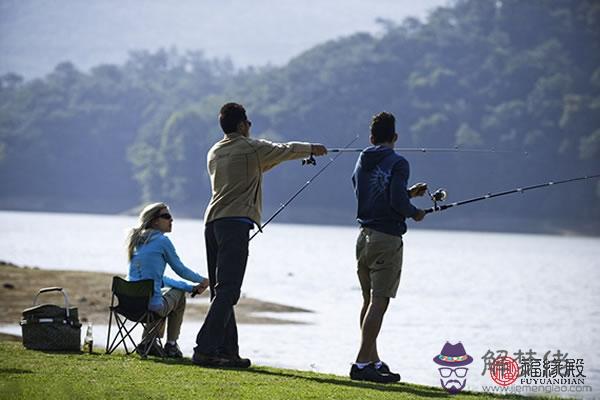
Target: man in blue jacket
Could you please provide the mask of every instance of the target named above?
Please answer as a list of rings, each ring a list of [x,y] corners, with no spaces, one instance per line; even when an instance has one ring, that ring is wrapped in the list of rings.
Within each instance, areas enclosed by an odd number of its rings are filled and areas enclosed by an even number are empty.
[[[409,163],[405,158],[395,153],[394,146],[398,136],[395,131],[395,118],[391,113],[382,112],[372,117],[370,141],[374,145],[363,150],[357,162],[352,179],[358,203],[357,219],[361,226],[360,234],[356,243],[357,269],[363,297],[363,304],[360,316],[361,338],[361,345],[356,361],[351,367],[350,374],[351,379],[387,383],[400,381],[400,375],[390,371],[389,367],[379,358],[376,342],[390,298],[395,298],[401,276],[403,247],[402,236],[407,230],[405,219],[412,218],[416,221],[424,220],[425,212],[410,204],[410,197],[423,196],[428,186],[420,182],[407,190],[409,175]]]

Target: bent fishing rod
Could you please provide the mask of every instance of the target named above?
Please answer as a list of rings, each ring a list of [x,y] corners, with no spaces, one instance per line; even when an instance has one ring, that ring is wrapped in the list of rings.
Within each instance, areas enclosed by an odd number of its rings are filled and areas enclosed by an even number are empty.
[[[437,203],[443,201],[447,198],[447,193],[445,189],[438,189],[433,194],[429,193],[429,195],[434,204],[434,206],[425,210],[425,214],[442,211],[454,207],[502,196],[517,193],[523,193],[527,191],[562,184],[577,181],[600,178],[600,174],[594,174],[596,175],[591,175],[557,181],[552,181],[545,183],[533,185],[495,193],[490,193],[477,197],[452,203],[437,206]]]
[[[249,241],[253,239],[258,233],[262,232],[265,227],[280,213],[303,191],[320,175],[332,164],[336,161],[336,159],[343,153],[338,151],[338,154],[332,158],[330,158],[329,162],[322,167],[319,171],[310,178],[285,202],[281,204],[274,214],[261,226],[259,226],[257,231],[249,238]],[[315,161],[313,156],[311,154],[310,158],[303,160],[302,163],[303,165],[308,164],[316,165],[316,161]],[[345,148],[347,148],[353,144],[359,137],[358,134],[352,141],[347,144]]]

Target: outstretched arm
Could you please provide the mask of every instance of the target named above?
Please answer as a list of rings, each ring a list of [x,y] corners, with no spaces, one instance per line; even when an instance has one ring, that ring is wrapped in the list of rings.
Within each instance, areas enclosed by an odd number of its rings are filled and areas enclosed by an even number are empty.
[[[284,161],[304,158],[309,156],[312,154],[318,156],[326,154],[327,152],[326,148],[320,144],[313,144],[301,142],[275,143],[264,140],[258,140],[256,148],[260,162],[261,170],[265,172]]]

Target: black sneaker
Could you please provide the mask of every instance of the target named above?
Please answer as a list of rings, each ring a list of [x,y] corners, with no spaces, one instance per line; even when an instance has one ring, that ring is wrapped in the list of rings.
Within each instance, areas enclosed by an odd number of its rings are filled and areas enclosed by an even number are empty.
[[[164,357],[165,354],[163,349],[160,345],[158,340],[154,339],[151,343],[142,342],[137,346],[136,352],[143,357],[149,355],[159,357]],[[148,346],[150,347],[148,350]]]
[[[164,347],[164,352],[166,357],[171,358],[181,358],[184,356],[183,355],[176,342],[175,344],[166,343]]]
[[[221,353],[219,353],[219,356],[223,358],[228,360],[232,365],[232,367],[239,368],[249,368],[251,365],[251,360],[247,358],[242,358],[238,355],[232,355]]]
[[[389,374],[383,373],[378,371],[372,363],[368,364],[368,365],[361,369],[355,364],[352,365],[350,372],[350,377],[352,380],[367,381],[379,383],[391,383],[399,381],[397,378]]]
[[[192,359],[193,364],[202,366],[207,367],[223,367],[227,362],[227,360],[215,354],[206,354],[202,353],[194,352]]]
[[[206,354],[195,352],[192,358],[192,363],[202,366],[206,367],[227,368],[248,368],[251,364],[250,359],[243,359],[238,356],[234,357],[227,358],[219,354]]]
[[[401,377],[400,374],[392,372],[389,367],[385,362],[381,362],[381,364],[378,369],[376,366],[376,370],[382,373],[388,374],[397,378],[397,381],[400,381]]]

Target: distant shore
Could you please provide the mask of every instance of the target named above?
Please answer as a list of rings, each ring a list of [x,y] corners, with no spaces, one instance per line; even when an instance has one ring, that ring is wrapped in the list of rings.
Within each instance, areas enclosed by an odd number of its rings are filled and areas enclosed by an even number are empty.
[[[111,299],[111,288],[112,277],[116,274],[97,272],[50,270],[19,266],[6,262],[0,261],[0,302],[4,311],[0,314],[0,323],[7,324],[18,324],[20,320],[24,309],[32,306],[33,299],[40,288],[54,286],[63,287],[68,295],[71,305],[77,307],[80,321],[85,322],[91,322],[97,325],[108,324],[108,309]],[[301,322],[272,317],[262,316],[258,313],[268,312],[273,313],[281,313],[312,312],[301,308],[268,302],[242,296],[236,308],[236,318],[239,323],[246,324],[297,324]],[[196,300],[188,301],[186,308],[185,319],[199,321],[203,320],[209,305],[208,291]],[[64,302],[62,295],[55,293],[41,294],[37,304],[50,303],[63,306]]]
[[[543,235],[578,237],[600,237],[600,226],[594,218],[576,221],[551,221],[539,218],[510,216],[487,216],[483,214],[471,215],[464,217],[453,217],[450,212],[443,218],[434,218],[428,217],[425,224],[413,224],[410,229],[427,231],[434,230],[494,233]],[[286,224],[346,227],[358,228],[354,211],[340,210],[329,210],[296,206],[285,210],[285,215],[279,218],[275,223]],[[79,210],[48,208],[22,207],[18,204],[5,204],[0,201],[0,213],[37,213],[109,216],[124,216],[135,217],[141,209],[142,205],[132,207],[123,211],[91,210]],[[196,208],[187,208],[183,206],[177,206],[177,218],[202,221],[202,216]],[[279,205],[267,206],[276,209]]]

